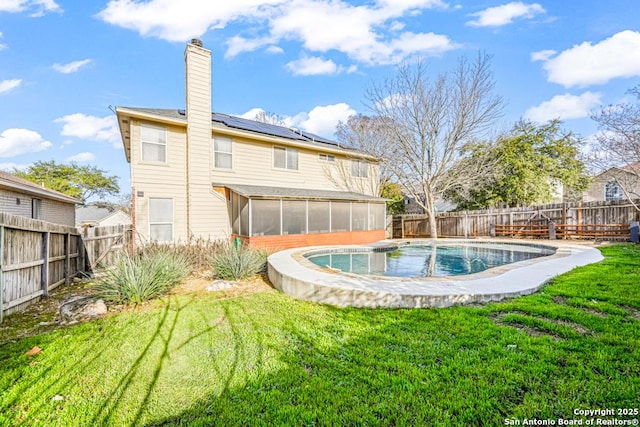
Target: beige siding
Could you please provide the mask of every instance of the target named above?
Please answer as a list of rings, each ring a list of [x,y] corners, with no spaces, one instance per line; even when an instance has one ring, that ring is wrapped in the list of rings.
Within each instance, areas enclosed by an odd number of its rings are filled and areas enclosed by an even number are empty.
[[[298,170],[277,169],[273,167],[273,147],[280,145],[240,138],[232,138],[233,144],[233,170],[213,169],[212,176],[212,181],[219,184],[237,184],[270,186],[309,189],[344,191],[351,191],[371,195],[375,195],[377,188],[373,183],[378,174],[378,165],[370,164],[369,178],[355,178],[351,176],[351,168],[350,159],[344,156],[336,155],[336,162],[329,162],[320,160],[318,155],[321,151],[298,148]]]
[[[614,170],[605,172],[597,176],[590,185],[583,195],[583,202],[601,201],[605,201],[605,187],[607,183],[617,178],[629,193],[632,199],[639,198],[640,196],[640,179],[636,178],[635,175]]]
[[[166,163],[141,162],[141,152],[140,125],[146,123],[134,120],[131,125],[131,172],[132,186],[136,196],[135,220],[138,237],[140,241],[145,242],[149,239],[148,198],[170,198],[174,200],[174,239],[186,241],[188,237],[186,226],[186,171],[185,167],[186,161],[185,152],[186,136],[184,128],[173,126],[166,126],[167,134],[166,140],[167,146]],[[142,192],[142,196],[138,195]]]
[[[186,103],[188,152],[187,156],[188,180],[188,222],[189,232],[193,237],[205,239],[223,237],[223,232],[219,229],[226,229],[228,222],[226,210],[226,202],[213,192],[211,181],[211,68],[210,50],[189,44],[187,48],[186,55],[187,96]]]

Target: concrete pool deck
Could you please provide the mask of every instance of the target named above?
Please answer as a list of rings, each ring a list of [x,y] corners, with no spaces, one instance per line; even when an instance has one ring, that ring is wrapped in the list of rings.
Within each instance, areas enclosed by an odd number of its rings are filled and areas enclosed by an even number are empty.
[[[330,246],[320,246],[291,249],[278,252],[268,257],[268,277],[275,288],[295,298],[338,306],[407,308],[424,307],[445,307],[454,305],[489,302],[533,293],[554,277],[578,267],[603,260],[600,251],[592,247],[564,241],[533,241],[509,239],[474,240],[464,239],[438,239],[437,244],[486,243],[543,245],[556,248],[555,254],[493,268],[474,274],[460,276],[404,278],[357,275],[319,267],[304,257],[305,253],[334,248],[371,248],[387,244],[432,244],[432,239],[403,239],[395,241],[385,241],[370,245]]]

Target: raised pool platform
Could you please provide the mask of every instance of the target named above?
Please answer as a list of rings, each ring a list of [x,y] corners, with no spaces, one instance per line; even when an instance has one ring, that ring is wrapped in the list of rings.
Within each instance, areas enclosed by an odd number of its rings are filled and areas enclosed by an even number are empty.
[[[604,258],[596,248],[559,241],[529,241],[510,239],[473,240],[453,239],[422,239],[416,240],[404,239],[396,241],[384,241],[369,245],[308,247],[279,251],[268,258],[268,276],[275,288],[295,298],[338,306],[406,308],[425,307],[440,307],[494,301],[533,293],[554,277],[578,267],[600,261]],[[463,244],[509,244],[542,245],[555,248],[555,254],[492,268],[476,274],[442,277],[416,277],[406,278],[382,276],[360,275],[319,267],[304,256],[321,251],[345,250],[361,251],[365,250],[376,251],[399,245],[428,245],[433,243],[450,245]]]

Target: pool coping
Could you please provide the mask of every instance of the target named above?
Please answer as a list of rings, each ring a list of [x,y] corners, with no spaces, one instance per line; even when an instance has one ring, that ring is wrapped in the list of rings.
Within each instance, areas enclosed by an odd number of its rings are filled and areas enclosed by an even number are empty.
[[[395,241],[383,241],[370,245],[348,245],[316,246],[283,250],[268,257],[268,277],[275,288],[295,298],[338,306],[407,308],[418,307],[445,307],[454,305],[489,302],[533,293],[554,277],[578,267],[600,261],[604,258],[596,248],[559,241],[546,241],[542,242],[508,239],[473,240],[469,239],[436,239],[439,244],[484,243],[482,244],[501,243],[539,245],[556,248],[555,254],[493,268],[472,275],[441,277],[407,278],[357,275],[319,267],[304,258],[305,253],[328,249],[373,248],[407,242],[411,244],[432,243],[434,239],[404,239]]]

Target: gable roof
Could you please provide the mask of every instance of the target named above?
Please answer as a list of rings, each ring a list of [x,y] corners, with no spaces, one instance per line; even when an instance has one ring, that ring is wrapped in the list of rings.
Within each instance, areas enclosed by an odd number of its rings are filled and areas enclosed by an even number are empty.
[[[77,225],[97,223],[118,215],[123,215],[129,218],[130,222],[130,216],[125,212],[119,209],[111,210],[106,208],[93,205],[85,205],[76,208],[76,223]]]
[[[248,136],[251,135],[276,138],[283,144],[302,145],[317,149],[351,155],[375,161],[380,160],[375,157],[354,148],[305,131],[243,118],[220,113],[211,112],[212,130],[217,130],[223,133],[227,132],[242,133]],[[116,107],[122,137],[125,148],[125,153],[128,161],[130,161],[129,135],[127,129],[130,117],[159,121],[171,124],[186,126],[187,122],[185,110],[148,108],[122,107]]]
[[[6,172],[0,171],[0,188],[4,188],[18,192],[53,200],[74,204],[81,204],[83,201],[67,195],[63,193],[50,189],[14,175]]]

